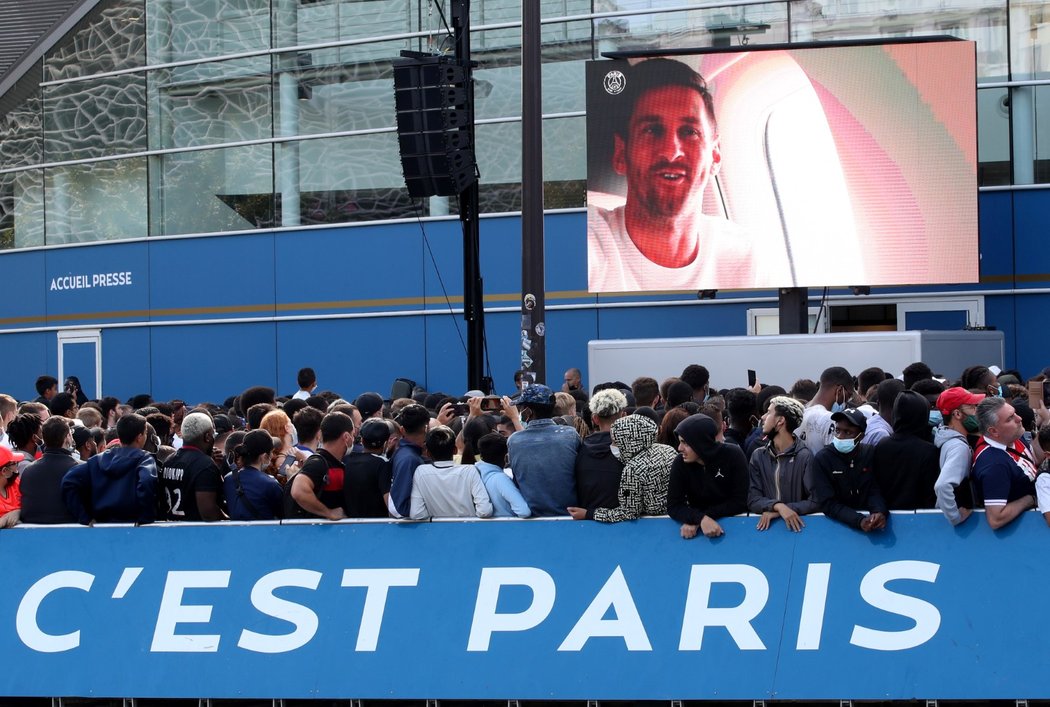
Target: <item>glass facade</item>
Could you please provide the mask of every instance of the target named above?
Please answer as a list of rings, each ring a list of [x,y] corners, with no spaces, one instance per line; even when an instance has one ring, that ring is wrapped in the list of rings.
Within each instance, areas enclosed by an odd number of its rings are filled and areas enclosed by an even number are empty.
[[[404,188],[394,126],[391,61],[403,50],[439,51],[452,49],[438,6],[430,0],[103,0],[0,99],[0,248],[328,224],[455,213],[455,199],[411,200]],[[677,0],[542,0],[545,204],[549,209],[585,206],[584,63],[607,52],[950,34],[977,42],[979,182],[982,186],[1050,183],[1050,88],[1039,83],[1050,78],[1050,8],[1036,0],[794,0],[718,3]],[[476,149],[483,211],[491,213],[521,209],[521,0],[473,0],[472,13],[478,124]]]

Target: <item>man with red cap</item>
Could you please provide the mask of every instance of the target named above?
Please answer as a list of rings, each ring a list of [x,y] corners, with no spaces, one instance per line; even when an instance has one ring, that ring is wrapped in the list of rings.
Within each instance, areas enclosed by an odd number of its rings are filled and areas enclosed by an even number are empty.
[[[940,472],[934,487],[937,500],[936,504],[952,525],[960,525],[971,515],[973,506],[973,493],[969,478],[972,456],[970,437],[977,434],[979,426],[976,414],[977,406],[984,398],[985,394],[974,394],[961,387],[951,387],[939,395],[936,405],[943,418],[943,426],[934,430],[934,442],[939,450]]]

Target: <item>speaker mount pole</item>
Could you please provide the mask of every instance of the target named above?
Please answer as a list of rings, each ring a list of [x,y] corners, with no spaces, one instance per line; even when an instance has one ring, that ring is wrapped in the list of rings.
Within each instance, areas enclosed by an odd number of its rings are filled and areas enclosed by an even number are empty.
[[[491,389],[491,379],[486,379],[484,373],[484,353],[485,341],[483,285],[480,268],[479,189],[478,180],[474,179],[469,186],[458,195],[460,220],[463,234],[464,310],[467,332],[466,344],[467,352],[467,384],[469,389],[477,389],[488,394]],[[471,145],[475,147],[474,108],[474,90],[470,44],[470,0],[451,0],[451,14],[455,43],[455,54],[457,62],[464,68],[466,79],[468,121]]]
[[[521,368],[531,382],[546,384],[544,210],[542,140],[541,45],[540,5],[539,1],[522,1],[522,15],[522,287],[520,344]]]
[[[794,287],[780,289],[778,293],[779,307],[779,334],[808,334],[808,288]]]

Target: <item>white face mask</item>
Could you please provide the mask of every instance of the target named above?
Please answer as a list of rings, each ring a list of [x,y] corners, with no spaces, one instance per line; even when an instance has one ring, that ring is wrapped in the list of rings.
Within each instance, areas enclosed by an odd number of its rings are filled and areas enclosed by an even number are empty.
[[[615,458],[620,459],[621,455],[620,449],[615,445],[610,445],[610,452]]]

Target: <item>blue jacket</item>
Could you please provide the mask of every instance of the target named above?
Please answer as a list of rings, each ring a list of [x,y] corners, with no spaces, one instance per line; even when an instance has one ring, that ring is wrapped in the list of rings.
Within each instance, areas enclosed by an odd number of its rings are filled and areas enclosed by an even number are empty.
[[[405,439],[401,439],[398,448],[394,453],[391,460],[392,466],[392,481],[390,493],[390,500],[401,517],[409,517],[411,509],[411,496],[415,469],[424,462],[421,448]]]
[[[531,510],[513,480],[499,466],[482,461],[476,461],[475,466],[479,472],[494,509],[493,517],[513,517],[528,518],[531,514]]]
[[[525,429],[514,433],[508,440],[508,449],[511,469],[521,493],[535,516],[568,516],[567,507],[578,505],[577,499],[575,473],[575,460],[582,443],[574,428],[556,424],[552,419],[538,419],[529,422]]]
[[[130,447],[120,447],[108,450],[69,470],[62,480],[62,494],[69,511],[79,523],[87,525],[93,521],[103,523],[150,523],[155,520],[156,502],[157,469],[153,457],[141,449]]]

